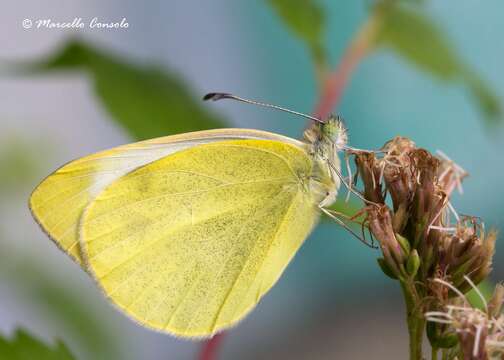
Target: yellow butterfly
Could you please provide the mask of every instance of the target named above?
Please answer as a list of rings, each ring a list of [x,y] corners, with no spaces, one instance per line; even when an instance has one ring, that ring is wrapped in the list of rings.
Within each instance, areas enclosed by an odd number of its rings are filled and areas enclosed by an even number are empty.
[[[30,199],[30,207],[35,219],[54,242],[92,275],[107,297],[122,311],[144,326],[183,337],[207,337],[233,325],[245,317],[276,282],[317,222],[321,212],[333,215],[326,207],[334,201],[340,184],[338,151],[346,146],[346,129],[338,117],[330,117],[324,121],[303,114],[314,122],[306,131],[302,141],[263,131],[240,129],[220,129],[163,137],[122,146],[74,160],[60,168],[44,180],[34,191]],[[204,98],[214,100],[229,98],[298,113],[271,105],[253,102],[229,94],[213,93]]]

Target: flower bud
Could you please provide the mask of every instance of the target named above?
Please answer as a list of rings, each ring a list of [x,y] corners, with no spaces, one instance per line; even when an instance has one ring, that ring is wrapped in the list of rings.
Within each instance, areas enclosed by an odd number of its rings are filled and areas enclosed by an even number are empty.
[[[364,184],[364,197],[369,201],[380,204],[384,203],[384,198],[382,193],[382,189],[379,169],[377,166],[377,161],[374,153],[364,152],[360,152],[356,154],[355,160],[357,167],[359,173]]]
[[[386,275],[390,278],[395,280],[399,278],[398,277],[393,269],[390,268],[384,258],[378,258],[377,261],[383,273]]]
[[[439,255],[438,265],[441,271],[445,273],[452,283],[463,292],[467,292],[470,288],[469,284],[464,280],[464,275],[469,275],[473,282],[477,284],[487,276],[491,270],[492,262],[495,246],[496,232],[492,231],[487,235],[483,230],[483,226],[476,217],[464,217],[457,225],[454,233],[450,233],[446,232],[441,235],[437,250]]]
[[[497,317],[501,314],[504,301],[504,286],[501,282],[495,286],[495,288],[492,297],[488,303],[488,311],[490,316]]]
[[[397,137],[386,144],[382,149],[387,154],[379,161],[378,166],[382,171],[387,190],[390,194],[392,200],[394,213],[406,214],[406,210],[409,206],[412,196],[412,192],[411,181],[412,177],[411,170],[411,159],[409,155],[411,151],[415,148],[415,144],[409,139],[402,137]],[[396,231],[400,231],[402,227],[398,225]],[[404,219],[403,219],[399,223],[404,224]],[[394,221],[399,222],[398,219]]]
[[[413,278],[415,277],[417,273],[420,266],[421,261],[417,251],[416,249],[413,249],[410,254],[407,261],[406,266],[407,271],[409,275]]]
[[[399,234],[395,232],[395,236],[402,249],[405,255],[406,254],[410,254],[411,248],[409,243],[408,240]]]
[[[404,268],[406,258],[408,254],[405,252],[403,247],[398,240],[393,230],[392,223],[392,219],[390,211],[386,205],[380,206],[368,206],[368,215],[367,219],[370,230],[378,241],[383,254],[383,260],[391,271],[396,277],[406,276]],[[403,242],[408,243],[405,238]]]

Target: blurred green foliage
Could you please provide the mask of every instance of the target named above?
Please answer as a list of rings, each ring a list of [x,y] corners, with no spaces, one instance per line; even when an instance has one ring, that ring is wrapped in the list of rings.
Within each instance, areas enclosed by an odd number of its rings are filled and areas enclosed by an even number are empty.
[[[306,44],[311,53],[316,64],[323,66],[326,61],[326,51],[324,43],[324,33],[326,22],[323,9],[317,0],[268,0],[269,3],[288,28]]]
[[[203,108],[200,98],[193,95],[184,81],[172,73],[160,68],[135,65],[130,64],[122,60],[119,55],[114,55],[85,43],[77,40],[73,40],[57,53],[53,55],[50,59],[29,65],[28,69],[37,73],[44,73],[48,71],[73,70],[84,70],[94,82],[96,94],[110,113],[113,119],[123,126],[135,139],[144,139],[173,134],[222,127],[226,124],[221,118],[210,113],[207,108]]]
[[[0,360],[73,360],[74,358],[66,346],[58,340],[54,346],[49,346],[40,341],[21,329],[18,329],[10,340],[0,337]]]
[[[461,70],[457,54],[453,51],[452,47],[442,35],[440,30],[427,17],[423,15],[417,10],[410,10],[400,6],[387,6],[382,9],[384,16],[383,24],[378,34],[378,44],[390,48],[419,68],[426,71],[439,78],[445,80],[450,80],[458,76]]]
[[[379,18],[380,26],[376,27],[376,35],[375,49],[385,48],[391,50],[419,69],[428,73],[441,81],[465,84],[477,104],[485,119],[494,124],[497,120],[502,120],[503,112],[499,99],[492,88],[467,64],[460,57],[449,40],[438,26],[422,9],[422,4],[426,1],[414,0],[405,1],[389,0],[380,0],[370,7],[371,14]],[[326,61],[326,53],[323,36],[326,23],[323,10],[317,1],[289,0],[269,0],[271,7],[276,11],[288,28],[307,45],[311,52],[316,66],[325,65]]]
[[[2,230],[0,226],[0,281],[4,284],[8,284],[18,296],[40,311],[48,323],[55,324],[65,329],[65,333],[69,334],[89,358],[117,359],[121,358],[120,345],[111,328],[105,324],[95,309],[89,307],[85,299],[79,291],[68,283],[60,282],[51,275],[43,262],[17,251],[2,241]],[[0,141],[0,195],[4,198],[14,194],[27,193],[28,189],[39,170],[39,165],[36,154],[37,149],[32,146],[31,142],[16,135],[11,135],[8,140]],[[0,338],[0,359],[72,359],[70,355],[66,357],[64,345],[58,345],[56,349],[52,350],[20,330],[13,339],[8,341]],[[9,211],[0,207],[0,211]],[[47,350],[40,350],[43,346]]]
[[[46,320],[63,328],[68,335],[79,345],[79,349],[89,357],[104,359],[120,359],[120,340],[116,338],[112,328],[104,323],[98,312],[86,302],[86,296],[77,289],[67,283],[58,281],[45,270],[40,262],[9,251],[10,257],[14,256],[15,262],[11,261],[10,270],[1,269],[3,274],[12,273],[18,293],[24,298],[29,299],[33,307],[39,310]]]
[[[19,189],[23,185],[28,184],[35,174],[38,167],[38,163],[34,154],[30,149],[30,145],[12,134],[9,138],[4,138],[0,139],[0,196],[3,196],[11,194],[13,190]]]
[[[438,26],[418,7],[412,8],[394,3],[393,7],[388,4],[379,9],[384,17],[382,26],[378,34],[378,45],[391,49],[412,64],[442,81],[453,82],[460,82],[467,86],[487,120],[496,120],[502,117],[502,110],[499,100],[490,87],[466,64],[461,60],[460,56]]]

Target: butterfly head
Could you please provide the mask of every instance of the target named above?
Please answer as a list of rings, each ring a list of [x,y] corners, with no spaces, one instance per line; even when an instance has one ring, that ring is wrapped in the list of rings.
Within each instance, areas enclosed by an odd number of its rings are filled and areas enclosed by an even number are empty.
[[[326,120],[314,122],[304,131],[304,139],[308,146],[308,150],[314,161],[315,167],[315,173],[317,173],[314,189],[322,185],[325,192],[325,197],[320,204],[327,205],[333,203],[336,197],[340,182],[340,176],[338,176],[340,168],[340,161],[338,156],[338,152],[344,149],[347,142],[347,132],[345,127],[341,118],[337,116],[331,115]]]
[[[312,144],[316,148],[332,149],[335,151],[341,150],[347,143],[348,137],[346,128],[341,117],[332,115],[322,122],[315,122],[305,131],[304,136],[305,140]]]
[[[342,148],[347,144],[348,138],[347,131],[342,118],[338,116],[331,115],[327,118],[326,122],[320,125],[321,133],[322,137],[321,141],[327,141],[335,145],[338,150]]]

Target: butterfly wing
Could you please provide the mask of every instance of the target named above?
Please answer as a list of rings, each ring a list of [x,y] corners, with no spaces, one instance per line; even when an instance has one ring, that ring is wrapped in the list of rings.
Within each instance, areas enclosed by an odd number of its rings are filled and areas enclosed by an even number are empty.
[[[104,189],[85,210],[81,222],[80,241],[82,253],[88,268],[108,297],[124,312],[145,326],[180,336],[209,336],[236,323],[246,315],[275,283],[318,219],[317,198],[309,191],[307,182],[312,170],[312,160],[301,147],[274,140],[236,140],[210,143],[189,148],[154,161],[123,176]]]
[[[198,145],[218,141],[234,139],[269,139],[291,143],[300,146],[297,140],[262,131],[242,129],[221,129],[196,132],[159,138],[118,147],[81,158],[66,164],[42,181],[32,194],[29,203],[33,216],[42,228],[57,245],[77,262],[82,264],[78,239],[78,223],[84,209],[105,187],[121,177],[139,167],[178,151]]]

